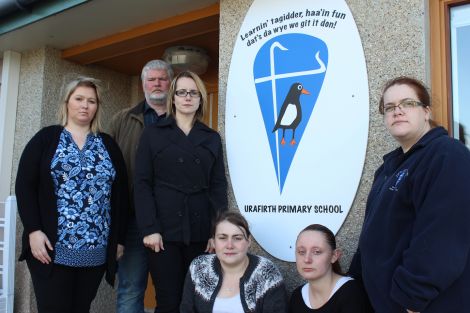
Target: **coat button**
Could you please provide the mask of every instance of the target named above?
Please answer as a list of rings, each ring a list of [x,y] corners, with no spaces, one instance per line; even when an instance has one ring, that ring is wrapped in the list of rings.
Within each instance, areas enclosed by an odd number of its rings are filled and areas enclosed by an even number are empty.
[[[181,157],[180,156],[177,160],[178,163],[183,163],[184,161],[185,160]]]
[[[177,214],[179,217],[182,217],[183,215],[181,211],[178,211]]]
[[[201,159],[197,158],[193,161],[197,164],[200,164],[200,160]]]

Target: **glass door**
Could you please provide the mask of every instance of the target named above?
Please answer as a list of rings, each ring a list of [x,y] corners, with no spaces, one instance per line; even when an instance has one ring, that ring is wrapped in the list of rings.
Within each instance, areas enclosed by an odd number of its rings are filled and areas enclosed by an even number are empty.
[[[470,148],[470,4],[455,6],[450,8],[450,18],[451,68],[452,118],[452,125],[454,137],[460,140]]]

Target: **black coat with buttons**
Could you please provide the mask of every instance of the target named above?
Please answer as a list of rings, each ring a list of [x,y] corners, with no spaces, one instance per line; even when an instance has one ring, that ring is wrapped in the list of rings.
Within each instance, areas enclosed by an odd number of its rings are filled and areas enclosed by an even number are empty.
[[[137,221],[143,236],[160,233],[165,241],[189,243],[207,241],[210,236],[211,223],[217,212],[227,210],[227,186],[220,134],[201,123],[196,121],[188,136],[179,128],[173,118],[167,118],[156,124],[146,127],[141,137],[136,156],[134,184],[134,197]]]

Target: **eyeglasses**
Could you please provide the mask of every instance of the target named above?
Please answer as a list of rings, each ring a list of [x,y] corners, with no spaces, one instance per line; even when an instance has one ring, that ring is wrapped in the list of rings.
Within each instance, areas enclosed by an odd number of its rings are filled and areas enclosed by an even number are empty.
[[[201,96],[199,91],[195,90],[189,90],[189,91],[182,89],[175,91],[175,94],[180,97],[185,97],[189,94],[191,98],[199,98]]]
[[[397,104],[391,104],[393,103],[383,105],[383,114],[390,114],[394,112],[395,108],[399,108],[402,112],[406,112],[412,108],[419,106],[423,106],[424,107],[425,105],[419,101],[407,99],[402,101]]]

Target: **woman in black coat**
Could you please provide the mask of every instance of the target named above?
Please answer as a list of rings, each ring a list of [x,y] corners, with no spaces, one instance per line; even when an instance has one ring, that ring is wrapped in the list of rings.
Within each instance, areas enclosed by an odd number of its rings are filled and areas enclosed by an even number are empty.
[[[127,174],[123,158],[118,146],[108,135],[102,133],[99,119],[101,106],[99,88],[96,80],[89,78],[80,78],[73,81],[67,86],[64,99],[59,110],[60,124],[46,127],[40,130],[27,144],[20,159],[15,187],[19,213],[24,227],[22,253],[19,260],[26,260],[31,274],[39,312],[55,313],[88,313],[105,271],[107,280],[112,286],[116,269],[116,260],[123,252],[123,246],[126,228],[124,224],[129,202],[127,186]]]
[[[167,100],[168,118],[145,129],[142,135],[136,155],[136,166],[134,195],[137,220],[144,239],[144,244],[148,249],[149,267],[156,291],[157,308],[155,312],[179,312],[183,284],[188,267],[193,258],[205,252],[213,251],[210,235],[211,222],[217,212],[227,210],[227,187],[221,141],[219,134],[202,123],[207,101],[207,94],[203,83],[197,75],[191,72],[182,72],[172,81]]]

